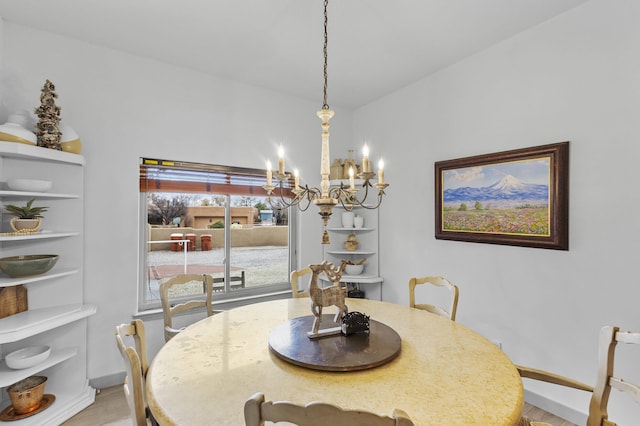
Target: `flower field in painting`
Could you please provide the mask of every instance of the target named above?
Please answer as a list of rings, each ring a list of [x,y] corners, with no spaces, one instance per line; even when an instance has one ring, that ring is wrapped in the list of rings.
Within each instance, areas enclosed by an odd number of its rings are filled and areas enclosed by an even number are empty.
[[[480,209],[469,209],[445,207],[442,218],[444,231],[457,231],[491,233],[548,236],[550,235],[549,222],[549,206],[535,206],[525,205],[516,207]]]

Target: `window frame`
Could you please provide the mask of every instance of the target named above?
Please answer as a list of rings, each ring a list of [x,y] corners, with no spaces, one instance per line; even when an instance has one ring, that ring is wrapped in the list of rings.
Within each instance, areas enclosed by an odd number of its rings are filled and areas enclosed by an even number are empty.
[[[159,160],[142,157],[140,161],[138,234],[139,238],[138,269],[138,312],[142,312],[161,309],[160,300],[144,300],[147,282],[147,249],[149,234],[147,205],[149,192],[208,194],[212,193],[226,196],[225,223],[230,223],[230,199],[232,195],[242,195],[260,197],[267,197],[266,191],[262,187],[266,182],[266,170],[190,162]],[[299,219],[297,209],[288,208],[288,269],[286,281],[230,291],[230,282],[225,281],[225,291],[215,293],[214,304],[224,307],[240,306],[248,303],[252,303],[257,299],[266,299],[279,298],[291,291],[290,278],[291,271],[297,269],[298,248],[297,225]],[[181,169],[190,169],[195,172],[209,173],[216,176],[225,175],[231,177],[249,178],[253,185],[240,185],[200,182],[192,182],[182,185],[168,182],[164,185],[146,177],[146,167],[159,167]],[[230,238],[231,226],[225,226],[225,277],[230,274],[227,260],[231,256]],[[157,191],[148,191],[150,181],[154,182]],[[247,192],[231,193],[228,188],[239,189]],[[285,195],[289,192],[291,185],[290,181],[285,188]],[[196,191],[197,188],[204,188],[204,191]],[[194,299],[193,295],[184,299]]]

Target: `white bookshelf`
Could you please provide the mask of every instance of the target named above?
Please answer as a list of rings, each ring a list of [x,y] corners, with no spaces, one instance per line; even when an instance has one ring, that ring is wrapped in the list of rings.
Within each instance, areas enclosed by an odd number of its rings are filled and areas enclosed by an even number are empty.
[[[95,397],[95,390],[88,385],[87,372],[87,319],[96,312],[96,306],[84,303],[83,248],[83,230],[84,156],[17,143],[0,141],[0,200],[1,204],[21,204],[32,198],[36,199],[35,205],[49,207],[43,218],[42,231],[31,235],[6,235],[12,231],[9,225],[10,216],[2,210],[0,245],[0,257],[37,254],[58,254],[59,259],[55,266],[45,274],[20,278],[12,278],[0,272],[0,291],[10,286],[23,285],[27,288],[28,310],[0,319],[0,386],[3,390],[0,399],[0,411],[11,405],[5,388],[31,375],[43,375],[47,377],[44,393],[55,395],[55,402],[39,413],[10,423],[15,426],[60,424],[91,404]],[[50,356],[40,364],[26,369],[14,370],[7,367],[4,357],[11,352],[28,346],[48,345],[52,348]],[[36,192],[14,191],[6,189],[6,181],[11,178],[24,178],[50,180],[54,183],[50,192]]]

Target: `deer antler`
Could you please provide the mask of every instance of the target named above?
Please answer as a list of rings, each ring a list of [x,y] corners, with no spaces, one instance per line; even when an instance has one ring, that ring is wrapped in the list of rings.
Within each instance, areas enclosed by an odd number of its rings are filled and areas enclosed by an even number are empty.
[[[340,280],[344,267],[344,263],[342,263],[340,267],[335,267],[332,263],[325,261],[323,264],[323,268],[327,276],[331,282],[337,282]]]

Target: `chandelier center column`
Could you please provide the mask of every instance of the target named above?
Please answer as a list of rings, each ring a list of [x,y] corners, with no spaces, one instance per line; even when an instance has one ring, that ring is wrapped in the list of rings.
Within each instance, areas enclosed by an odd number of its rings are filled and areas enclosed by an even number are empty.
[[[321,136],[322,140],[321,163],[321,198],[329,198],[329,192],[330,184],[329,180],[330,170],[330,159],[329,136],[329,120],[334,116],[334,111],[327,109],[322,109],[317,112],[318,117],[322,120],[322,132]]]

